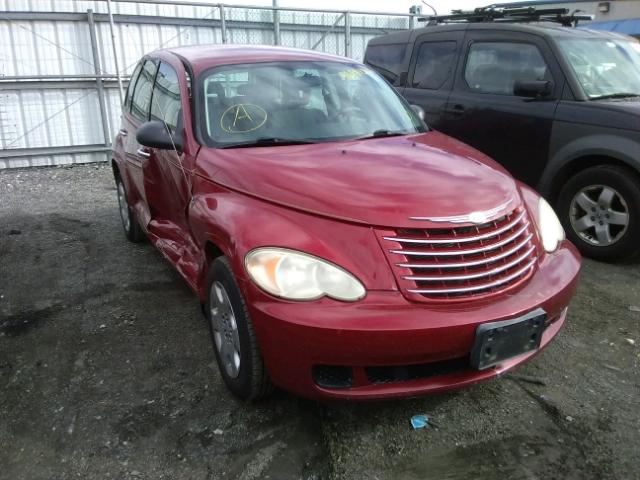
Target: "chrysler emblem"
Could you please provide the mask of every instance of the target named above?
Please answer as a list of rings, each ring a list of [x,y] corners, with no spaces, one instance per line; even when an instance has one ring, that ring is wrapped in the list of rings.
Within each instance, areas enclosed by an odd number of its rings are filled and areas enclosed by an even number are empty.
[[[468,217],[469,221],[475,224],[481,224],[486,222],[487,220],[487,215],[483,212],[471,212]]]
[[[492,209],[485,211],[477,211],[467,214],[444,217],[410,217],[411,220],[454,223],[465,223],[482,224],[499,217],[502,213],[512,202],[513,198],[512,197],[510,200]]]

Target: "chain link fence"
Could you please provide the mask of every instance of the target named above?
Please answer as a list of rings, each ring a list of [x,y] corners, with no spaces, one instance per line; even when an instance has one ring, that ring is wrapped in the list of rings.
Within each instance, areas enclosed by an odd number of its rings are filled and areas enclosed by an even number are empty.
[[[6,168],[104,161],[110,158],[111,141],[120,121],[121,88],[126,88],[128,77],[139,59],[146,53],[156,49],[183,45],[228,43],[259,45],[278,45],[315,50],[362,60],[367,42],[376,36],[413,27],[414,19],[410,14],[394,14],[228,5],[202,1],[134,0],[0,0],[0,104],[0,168]]]

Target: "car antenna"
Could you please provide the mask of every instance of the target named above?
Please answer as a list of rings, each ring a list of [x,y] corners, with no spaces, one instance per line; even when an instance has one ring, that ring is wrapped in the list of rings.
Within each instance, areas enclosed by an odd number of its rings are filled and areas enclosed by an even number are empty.
[[[178,164],[179,164],[182,174],[183,178],[188,189],[190,195],[192,195],[192,185],[189,181],[187,176],[183,165],[181,156],[176,147],[174,139],[170,129],[168,125],[165,120],[165,113],[160,106],[155,96],[152,96],[152,101],[155,100],[155,104],[159,111],[162,116],[161,120],[164,126],[168,133],[172,144],[173,150],[176,155]]]

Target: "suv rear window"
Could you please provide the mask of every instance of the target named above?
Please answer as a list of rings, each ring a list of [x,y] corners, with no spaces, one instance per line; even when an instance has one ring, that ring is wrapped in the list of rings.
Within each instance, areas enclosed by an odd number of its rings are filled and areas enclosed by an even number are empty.
[[[441,88],[450,76],[454,62],[456,50],[456,42],[452,41],[446,41],[444,42],[426,42],[421,44],[418,51],[415,68],[411,84],[415,88],[429,89],[436,90]]]
[[[393,84],[396,82],[402,70],[403,62],[406,49],[406,44],[392,44],[390,45],[373,45],[368,47],[366,51],[364,62],[374,68],[386,79]]]
[[[475,92],[506,95],[513,95],[515,81],[547,80],[551,79],[547,66],[539,50],[535,45],[523,43],[493,42],[479,42],[471,45],[465,69],[465,79],[469,87]]]

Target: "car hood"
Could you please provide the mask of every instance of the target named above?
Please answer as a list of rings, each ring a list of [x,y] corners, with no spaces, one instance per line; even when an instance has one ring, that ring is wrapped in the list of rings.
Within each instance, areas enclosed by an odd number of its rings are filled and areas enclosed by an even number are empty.
[[[437,132],[416,135],[303,145],[226,149],[202,148],[198,156],[196,173],[228,188],[275,203],[316,214],[373,226],[404,227],[429,226],[430,222],[417,222],[409,217],[443,217],[465,215],[474,212],[491,210],[510,201],[513,209],[522,202],[514,180],[502,167],[481,153],[464,144]]]

